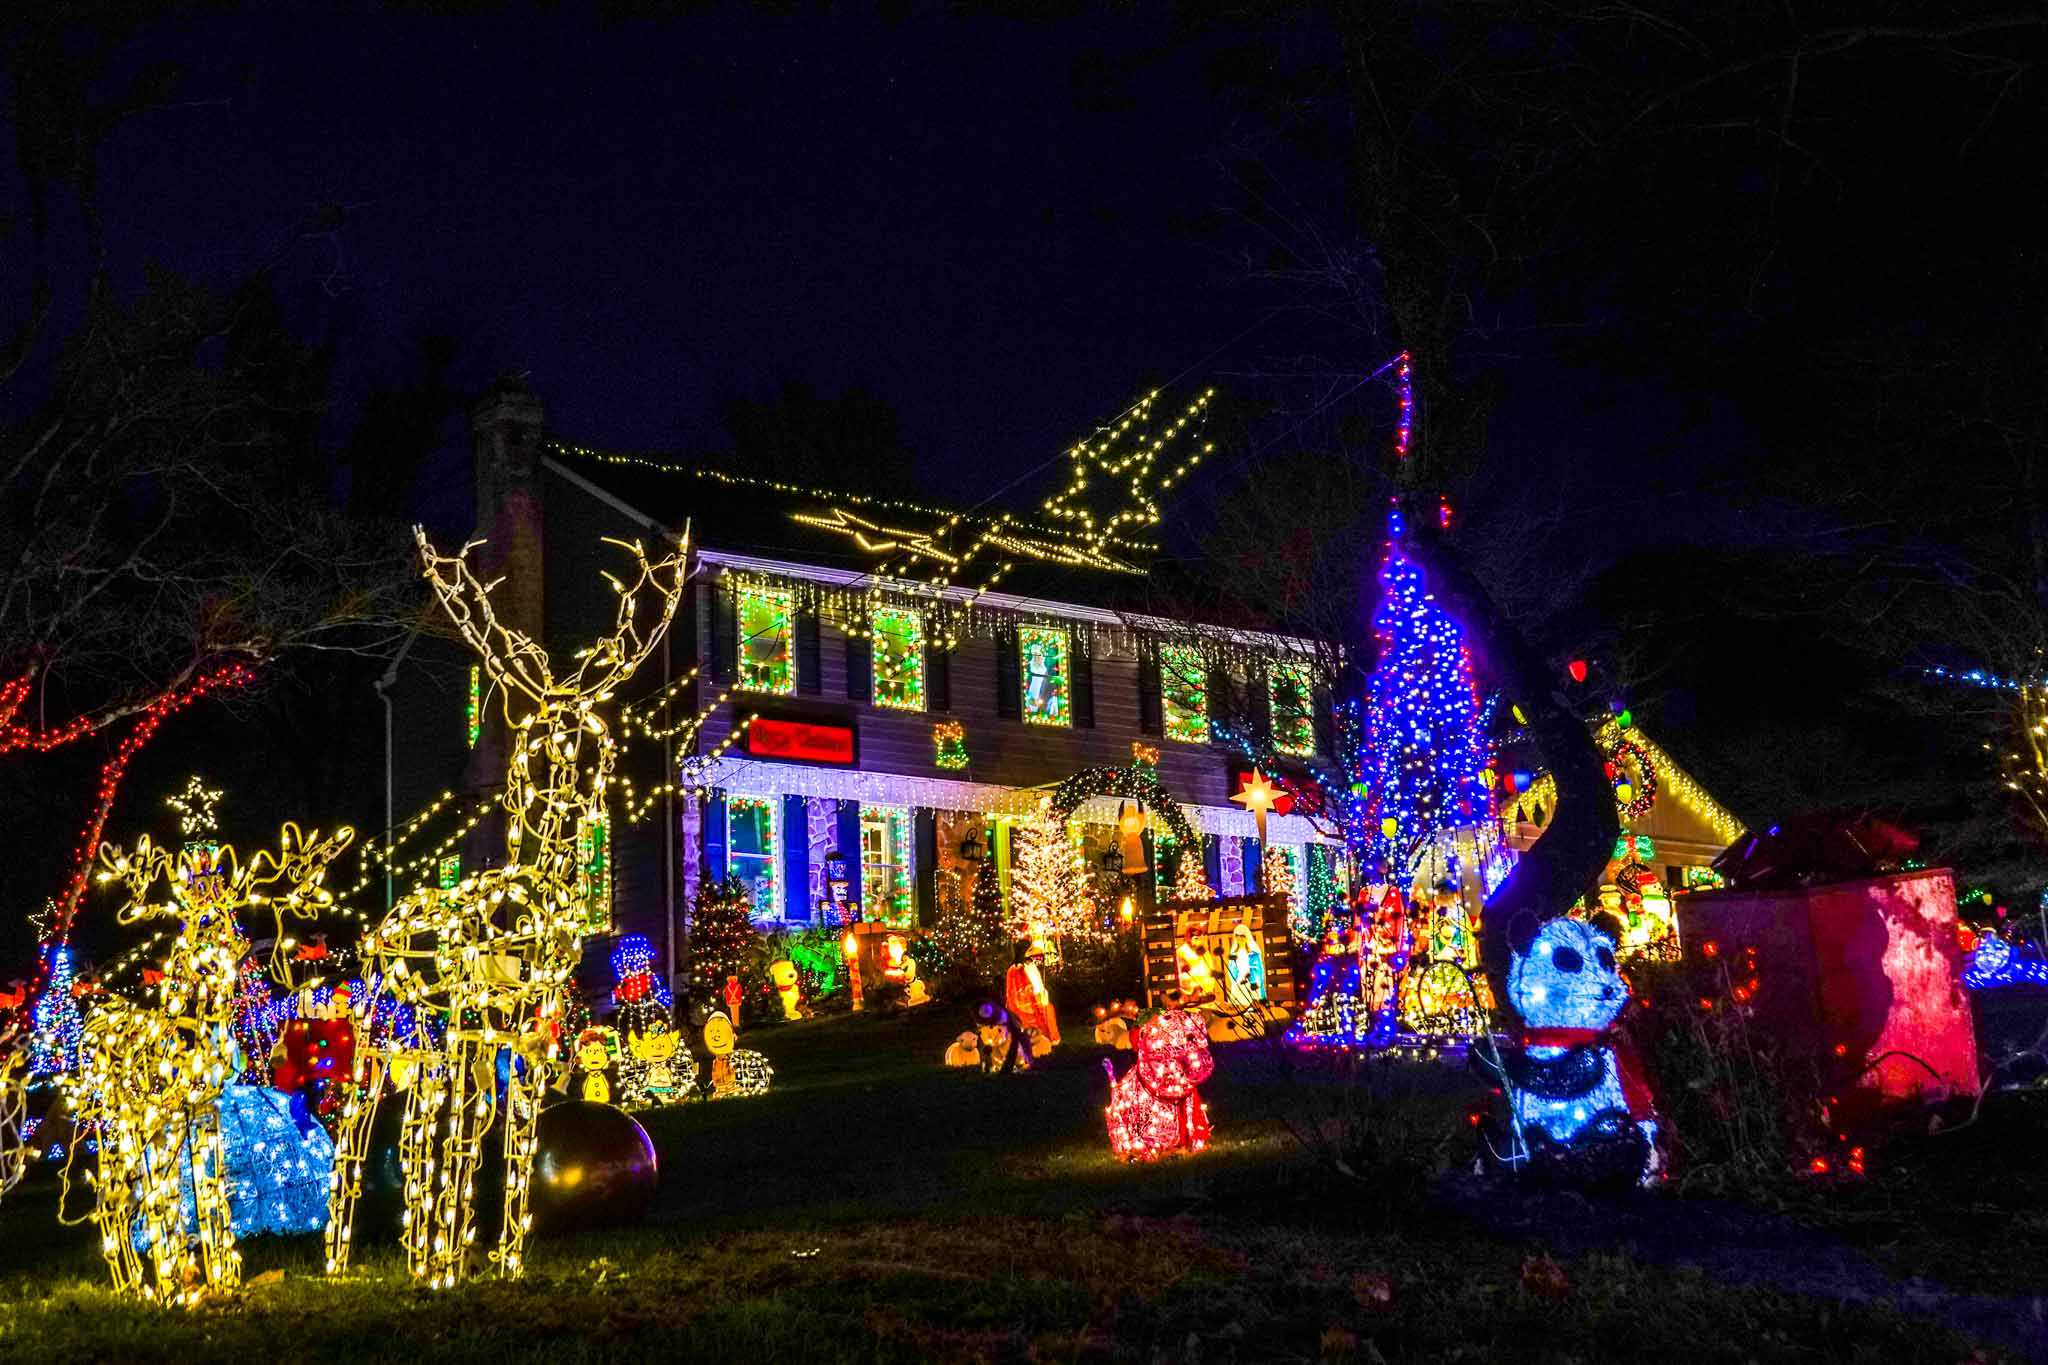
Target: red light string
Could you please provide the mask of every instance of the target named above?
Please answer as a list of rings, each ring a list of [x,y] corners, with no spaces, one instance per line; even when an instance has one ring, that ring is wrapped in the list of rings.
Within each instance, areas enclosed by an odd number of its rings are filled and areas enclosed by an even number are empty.
[[[220,688],[244,686],[256,676],[253,668],[243,663],[233,663],[201,675],[185,687],[162,696],[145,708],[134,729],[127,735],[101,769],[96,804],[74,848],[72,872],[44,935],[42,946],[65,943],[89,882],[93,860],[123,777],[132,759],[147,745],[165,719]],[[38,1000],[47,982],[49,954],[40,952],[36,975],[30,990],[30,1001]],[[0,723],[7,721],[7,701],[25,680],[17,679],[0,690]]]

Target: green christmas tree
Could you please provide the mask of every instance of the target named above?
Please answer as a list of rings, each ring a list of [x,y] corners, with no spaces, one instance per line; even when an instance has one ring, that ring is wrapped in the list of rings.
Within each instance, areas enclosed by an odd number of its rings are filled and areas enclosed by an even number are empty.
[[[724,992],[728,977],[739,977],[750,999],[760,982],[750,979],[758,974],[760,933],[752,923],[753,900],[748,886],[737,878],[706,885],[699,893],[691,918],[686,957],[686,990],[691,1002],[725,1009]]]
[[[950,994],[992,989],[997,978],[1007,969],[1009,940],[995,861],[991,856],[979,864],[971,895],[964,904],[952,903],[941,909],[931,940],[943,964],[939,974],[944,992]]]

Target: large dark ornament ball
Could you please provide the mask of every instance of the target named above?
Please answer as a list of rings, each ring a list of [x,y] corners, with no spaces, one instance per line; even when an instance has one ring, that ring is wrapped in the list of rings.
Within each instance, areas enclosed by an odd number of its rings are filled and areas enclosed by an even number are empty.
[[[572,1099],[546,1108],[539,1115],[536,1134],[538,1147],[532,1175],[531,1207],[537,1232],[564,1232],[629,1223],[646,1216],[658,1183],[657,1154],[648,1133],[634,1118],[612,1105]]]

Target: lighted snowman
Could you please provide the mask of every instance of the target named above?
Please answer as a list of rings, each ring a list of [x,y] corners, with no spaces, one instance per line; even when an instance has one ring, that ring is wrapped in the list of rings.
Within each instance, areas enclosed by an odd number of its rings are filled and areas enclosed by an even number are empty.
[[[1524,1022],[1519,1048],[1504,1051],[1502,1071],[1518,1140],[1501,1156],[1511,1164],[1581,1184],[1650,1180],[1660,1168],[1656,1145],[1657,1121],[1651,1094],[1631,1046],[1613,1027],[1629,997],[1629,987],[1616,968],[1615,949],[1620,931],[1608,915],[1589,922],[1562,916],[1540,923],[1522,913],[1508,927],[1513,956],[1507,979],[1508,1000]]]

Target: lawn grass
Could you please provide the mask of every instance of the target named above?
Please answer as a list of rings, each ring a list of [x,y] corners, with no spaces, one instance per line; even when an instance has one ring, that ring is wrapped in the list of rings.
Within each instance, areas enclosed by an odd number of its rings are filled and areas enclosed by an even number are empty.
[[[357,1361],[681,1359],[779,1361],[1078,1360],[1963,1361],[1983,1342],[1879,1297],[1816,1293],[1675,1264],[1670,1256],[1582,1239],[1494,1224],[1451,1197],[1411,1209],[1307,1163],[1279,1119],[1302,1099],[1266,1053],[1245,1045],[1219,1050],[1219,1074],[1208,1086],[1217,1143],[1200,1157],[1129,1168],[1110,1160],[1100,1118],[1106,1087],[1094,1047],[1073,1044],[1031,1076],[985,1077],[937,1065],[957,1016],[923,1015],[826,1019],[746,1035],[777,1067],[775,1092],[758,1100],[697,1104],[643,1116],[661,1154],[662,1187],[644,1224],[535,1242],[524,1281],[482,1280],[438,1296],[412,1289],[392,1248],[371,1244],[348,1280],[319,1278],[317,1245],[261,1239],[244,1244],[252,1284],[243,1294],[193,1313],[170,1314],[114,1300],[85,1230],[58,1228],[47,1184],[13,1191],[0,1214],[0,1357],[97,1360],[346,1359]],[[1455,1130],[1470,1086],[1453,1066],[1419,1071],[1414,1104]],[[1607,1211],[1581,1200],[1564,1215],[1597,1226]]]

